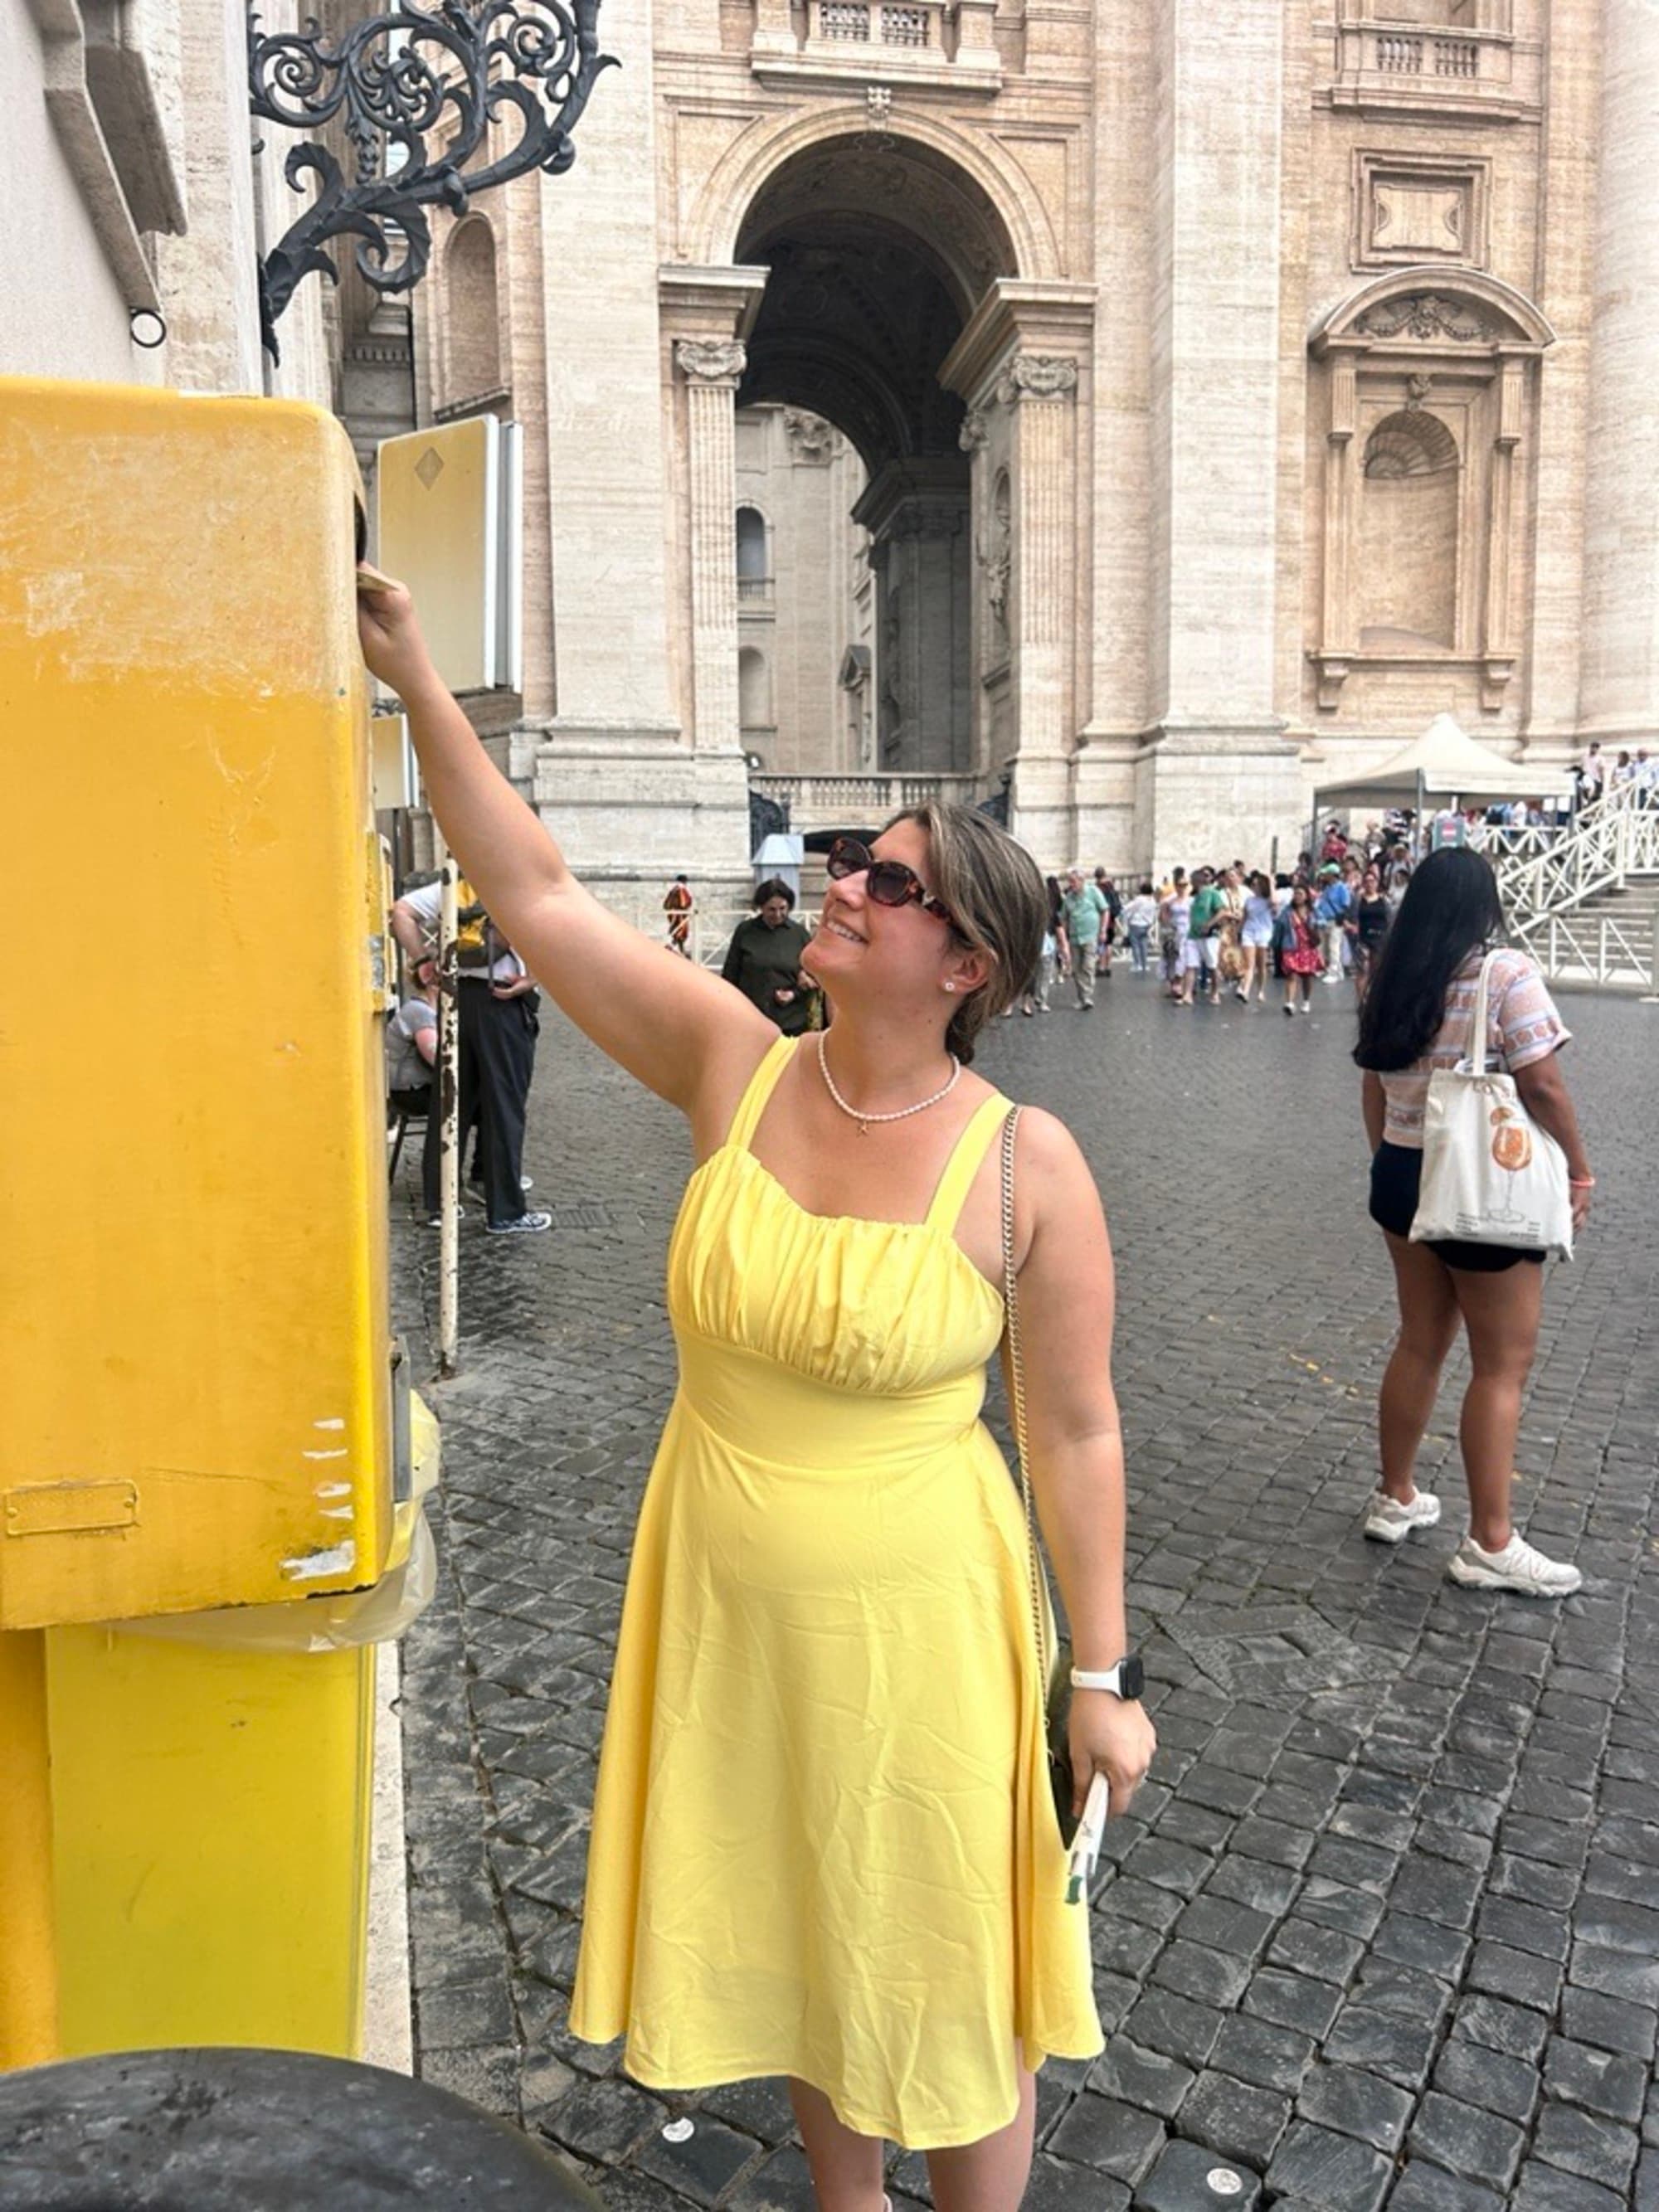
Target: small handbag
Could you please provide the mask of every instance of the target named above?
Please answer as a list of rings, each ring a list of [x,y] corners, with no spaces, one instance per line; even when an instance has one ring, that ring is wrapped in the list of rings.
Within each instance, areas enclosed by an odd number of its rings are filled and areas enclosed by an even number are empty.
[[[1461,1240],[1546,1251],[1563,1259],[1571,1258],[1573,1233],[1567,1163],[1560,1146],[1525,1112],[1512,1075],[1488,1066],[1487,1015],[1490,976],[1500,951],[1492,951],[1482,962],[1465,1056],[1454,1068],[1431,1072],[1425,1113],[1423,1159],[1418,1207],[1409,1231],[1410,1241]]]
[[[1054,1636],[1052,1616],[1039,1551],[1030,1477],[1015,1247],[1013,1193],[1014,1149],[1020,1108],[1013,1104],[1004,1122],[1001,1143],[1001,1241],[1010,1412],[1017,1452],[1028,1540],[1028,1566],[1031,1613],[1040,1678],[1044,1684],[1047,1752],[1050,1785],[1062,1841],[1069,1850],[1079,1822],[1073,1809],[1074,1787],[1068,1740],[1071,1651],[1068,1643]]]

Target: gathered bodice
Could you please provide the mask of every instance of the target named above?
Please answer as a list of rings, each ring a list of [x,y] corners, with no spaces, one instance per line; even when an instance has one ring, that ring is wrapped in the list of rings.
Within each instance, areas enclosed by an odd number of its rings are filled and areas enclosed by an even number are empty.
[[[943,1447],[976,1421],[984,1393],[985,1368],[1003,1333],[1003,1298],[955,1241],[961,1204],[1008,1109],[999,1096],[981,1103],[953,1148],[925,1221],[908,1224],[812,1213],[797,1203],[749,1149],[755,1127],[796,1042],[784,1038],[762,1060],[724,1144],[690,1177],[669,1249],[668,1304],[681,1355],[683,1392],[696,1412],[741,1450],[827,1465],[883,1437],[907,1451]],[[905,1401],[902,1437],[894,1431],[894,1400]]]

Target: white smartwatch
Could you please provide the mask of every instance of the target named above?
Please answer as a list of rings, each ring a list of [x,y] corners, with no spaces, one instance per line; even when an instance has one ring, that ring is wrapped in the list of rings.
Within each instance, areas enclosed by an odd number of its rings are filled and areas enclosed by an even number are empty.
[[[1139,1656],[1127,1655],[1111,1668],[1102,1671],[1091,1671],[1073,1667],[1069,1673],[1072,1687],[1105,1692],[1121,1699],[1138,1700],[1144,1692],[1144,1668]]]

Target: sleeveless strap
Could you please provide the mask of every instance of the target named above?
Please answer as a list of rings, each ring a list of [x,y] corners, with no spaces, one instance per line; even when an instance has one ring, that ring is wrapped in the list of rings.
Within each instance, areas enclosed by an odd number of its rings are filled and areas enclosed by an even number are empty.
[[[781,1035],[761,1060],[743,1095],[726,1134],[726,1146],[747,1151],[770,1097],[799,1041]]]
[[[1009,1101],[995,1092],[981,1103],[964,1128],[945,1165],[926,1218],[927,1224],[952,1233],[975,1176],[1009,1110]]]

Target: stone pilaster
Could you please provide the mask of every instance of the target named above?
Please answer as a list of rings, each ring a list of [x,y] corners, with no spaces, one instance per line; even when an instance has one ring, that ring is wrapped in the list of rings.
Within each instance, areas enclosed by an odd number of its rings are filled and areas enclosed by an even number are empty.
[[[1162,865],[1202,856],[1224,823],[1241,851],[1266,851],[1273,834],[1293,834],[1300,810],[1298,751],[1285,743],[1274,693],[1277,583],[1276,430],[1280,372],[1280,228],[1283,47],[1289,21],[1281,0],[1238,0],[1219,36],[1213,12],[1193,0],[1170,0],[1160,15],[1159,101],[1152,136],[1153,566],[1151,654],[1152,720],[1137,773],[1137,853]]]
[[[1609,744],[1650,744],[1659,729],[1659,512],[1653,489],[1659,477],[1659,412],[1653,396],[1659,381],[1659,225],[1654,222],[1653,179],[1659,165],[1659,12],[1644,0],[1605,0],[1595,271],[1588,431],[1583,633],[1580,708],[1581,730]]]
[[[1092,323],[1092,293],[1090,288],[1002,280],[991,288],[940,370],[940,380],[966,399],[970,411],[963,434],[975,471],[976,540],[982,565],[1006,556],[1007,713],[1012,730],[991,726],[981,755],[1013,764],[1010,826],[1049,864],[1072,858],[1081,696],[1086,683],[1091,571],[1088,548],[1079,533],[1078,483],[1080,451],[1086,451],[1086,363]],[[998,526],[986,494],[1006,477],[1008,501],[1006,548],[995,545]]]
[[[659,256],[654,204],[640,180],[655,174],[656,125],[650,6],[627,0],[615,15],[606,9],[605,41],[629,57],[628,68],[608,71],[582,119],[575,167],[568,175],[540,177],[540,294],[546,334],[545,495],[551,516],[551,581],[556,708],[548,732],[555,744],[672,744],[680,732],[671,678],[669,591],[664,520],[668,495],[659,425],[663,408],[657,282]],[[526,483],[541,472],[527,465]]]
[[[745,365],[744,348],[735,339],[680,338],[674,347],[675,368],[684,381],[690,503],[688,518],[693,669],[693,738],[698,750],[736,750],[739,740],[738,679],[738,605],[735,548],[734,409],[736,391]]]

